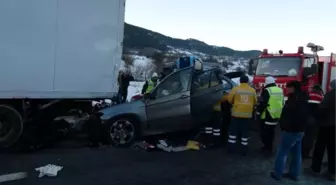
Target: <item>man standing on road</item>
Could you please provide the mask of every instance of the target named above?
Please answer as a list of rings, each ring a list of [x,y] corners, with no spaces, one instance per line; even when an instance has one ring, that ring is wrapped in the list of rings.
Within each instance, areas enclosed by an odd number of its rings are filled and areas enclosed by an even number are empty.
[[[247,152],[248,141],[249,137],[248,133],[249,127],[253,113],[254,105],[256,104],[257,98],[255,90],[248,84],[249,80],[248,76],[244,76],[240,77],[240,85],[232,89],[228,97],[228,101],[232,106],[231,116],[232,118],[229,128],[228,145],[229,153],[235,152],[234,151],[238,136],[241,136],[240,140],[242,148],[241,153],[244,157]]]
[[[204,131],[206,136],[206,144],[211,147],[215,148],[220,147],[222,139],[221,135],[222,133],[222,116],[223,118],[222,111],[222,105],[225,100],[226,102],[225,95],[221,97],[221,98],[213,107],[212,114],[212,118],[210,121],[210,123],[204,127]]]
[[[281,115],[282,109],[284,105],[284,99],[283,90],[275,85],[275,80],[272,76],[268,76],[265,80],[265,86],[261,94],[259,104],[257,108],[257,115],[260,116],[260,130],[261,140],[263,144],[262,152],[268,155],[272,155],[273,144],[276,126]]]
[[[158,75],[156,72],[154,72],[151,78],[147,80],[143,86],[142,90],[142,94],[148,93],[152,91],[155,87],[157,84],[159,76]]]
[[[128,89],[130,82],[134,80],[134,77],[129,73],[131,72],[122,71],[119,73],[118,80],[119,86],[118,99],[121,103],[126,102],[128,91]]]
[[[318,108],[323,99],[323,90],[322,90],[320,85],[316,85],[311,88],[311,89],[309,93],[309,102],[308,100],[309,106],[309,112],[307,115],[309,116],[308,120],[308,124],[302,142],[302,154],[303,158],[310,158],[310,154],[314,144],[314,142],[316,138],[318,128],[317,125],[317,116]]]
[[[327,175],[330,180],[335,181],[335,123],[335,112],[336,80],[333,80],[330,85],[332,90],[326,94],[324,98],[319,107],[320,127],[318,131],[318,134],[314,149],[312,163],[310,170],[311,174],[315,175],[319,175],[321,171],[321,168],[324,155],[325,149],[327,149],[328,159],[328,171]]]
[[[300,82],[296,81],[292,81],[287,84],[288,98],[283,109],[279,122],[281,129],[282,129],[280,142],[276,156],[275,160],[275,164],[274,171],[271,172],[271,177],[275,180],[279,181],[283,176],[283,174],[288,154],[291,152],[292,157],[290,166],[289,173],[284,174],[284,176],[293,180],[297,181],[299,177],[302,162],[301,155],[301,144],[303,135],[306,128],[307,121],[308,101],[308,95],[302,91]]]

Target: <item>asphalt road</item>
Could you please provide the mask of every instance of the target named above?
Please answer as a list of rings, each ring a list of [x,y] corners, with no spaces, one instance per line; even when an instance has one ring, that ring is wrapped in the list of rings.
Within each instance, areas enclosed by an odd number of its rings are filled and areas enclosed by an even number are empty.
[[[273,165],[273,157],[269,158],[265,158],[256,151],[259,145],[257,136],[254,132],[251,138],[252,140],[249,155],[245,157],[239,156],[229,156],[224,149],[180,152],[178,153],[154,152],[137,151],[133,149],[126,149],[106,148],[100,149],[59,147],[51,149],[47,149],[30,154],[0,154],[0,175],[3,174],[19,172],[28,172],[28,179],[14,181],[2,184],[15,185],[120,185],[139,185],[143,184],[148,185],[217,185],[265,185],[282,184],[315,185],[331,185],[335,183],[318,178],[314,178],[304,175],[300,182],[295,182],[284,179],[282,182],[277,182],[269,177],[269,173]],[[38,178],[38,174],[34,169],[48,164],[53,164],[63,166],[57,177],[46,177]],[[304,164],[308,166],[308,160]]]

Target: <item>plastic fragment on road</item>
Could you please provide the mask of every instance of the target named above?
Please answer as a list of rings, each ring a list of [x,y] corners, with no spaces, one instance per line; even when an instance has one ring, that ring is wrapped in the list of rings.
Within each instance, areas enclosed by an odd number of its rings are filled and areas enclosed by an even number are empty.
[[[132,148],[136,149],[140,149],[148,151],[151,151],[155,149],[156,147],[153,145],[145,141],[141,142],[138,142],[133,145]]]
[[[51,164],[48,164],[48,165],[37,168],[35,170],[39,172],[39,176],[38,177],[40,178],[44,176],[54,177],[57,176],[58,172],[64,167],[55,165]]]
[[[165,147],[168,147],[168,145],[166,141],[164,140],[159,140],[159,142],[158,140],[159,144]]]
[[[173,147],[172,150],[174,152],[181,152],[189,150],[186,146],[180,146],[178,147]]]
[[[200,143],[195,141],[189,140],[187,143],[186,148],[192,150],[200,150]]]
[[[163,144],[157,144],[157,148],[159,148],[164,151],[167,152],[171,152],[172,150],[172,146],[166,146]]]
[[[0,183],[7,182],[11,181],[24,179],[28,177],[28,173],[26,172],[16,172],[18,173],[14,173],[8,174],[0,175]]]

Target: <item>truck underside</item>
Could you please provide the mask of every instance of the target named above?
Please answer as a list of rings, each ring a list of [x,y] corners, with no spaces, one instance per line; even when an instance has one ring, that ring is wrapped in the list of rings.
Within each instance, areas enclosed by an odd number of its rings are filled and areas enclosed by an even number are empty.
[[[95,110],[95,107],[92,106],[92,100],[82,100],[66,99],[60,100],[56,99],[0,99],[0,147],[17,151],[28,151],[43,147],[44,146],[52,144],[57,140],[73,132],[80,132],[87,133],[87,121]]]

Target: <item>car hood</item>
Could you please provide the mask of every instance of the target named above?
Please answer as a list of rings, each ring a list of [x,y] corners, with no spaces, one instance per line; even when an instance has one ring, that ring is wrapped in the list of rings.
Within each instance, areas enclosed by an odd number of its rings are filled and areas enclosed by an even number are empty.
[[[115,116],[117,115],[124,114],[134,113],[138,113],[140,109],[145,107],[145,102],[142,100],[136,100],[138,101],[134,101],[120,104],[108,107],[105,108],[99,111],[99,112],[103,114],[101,117],[101,119],[105,120]]]

